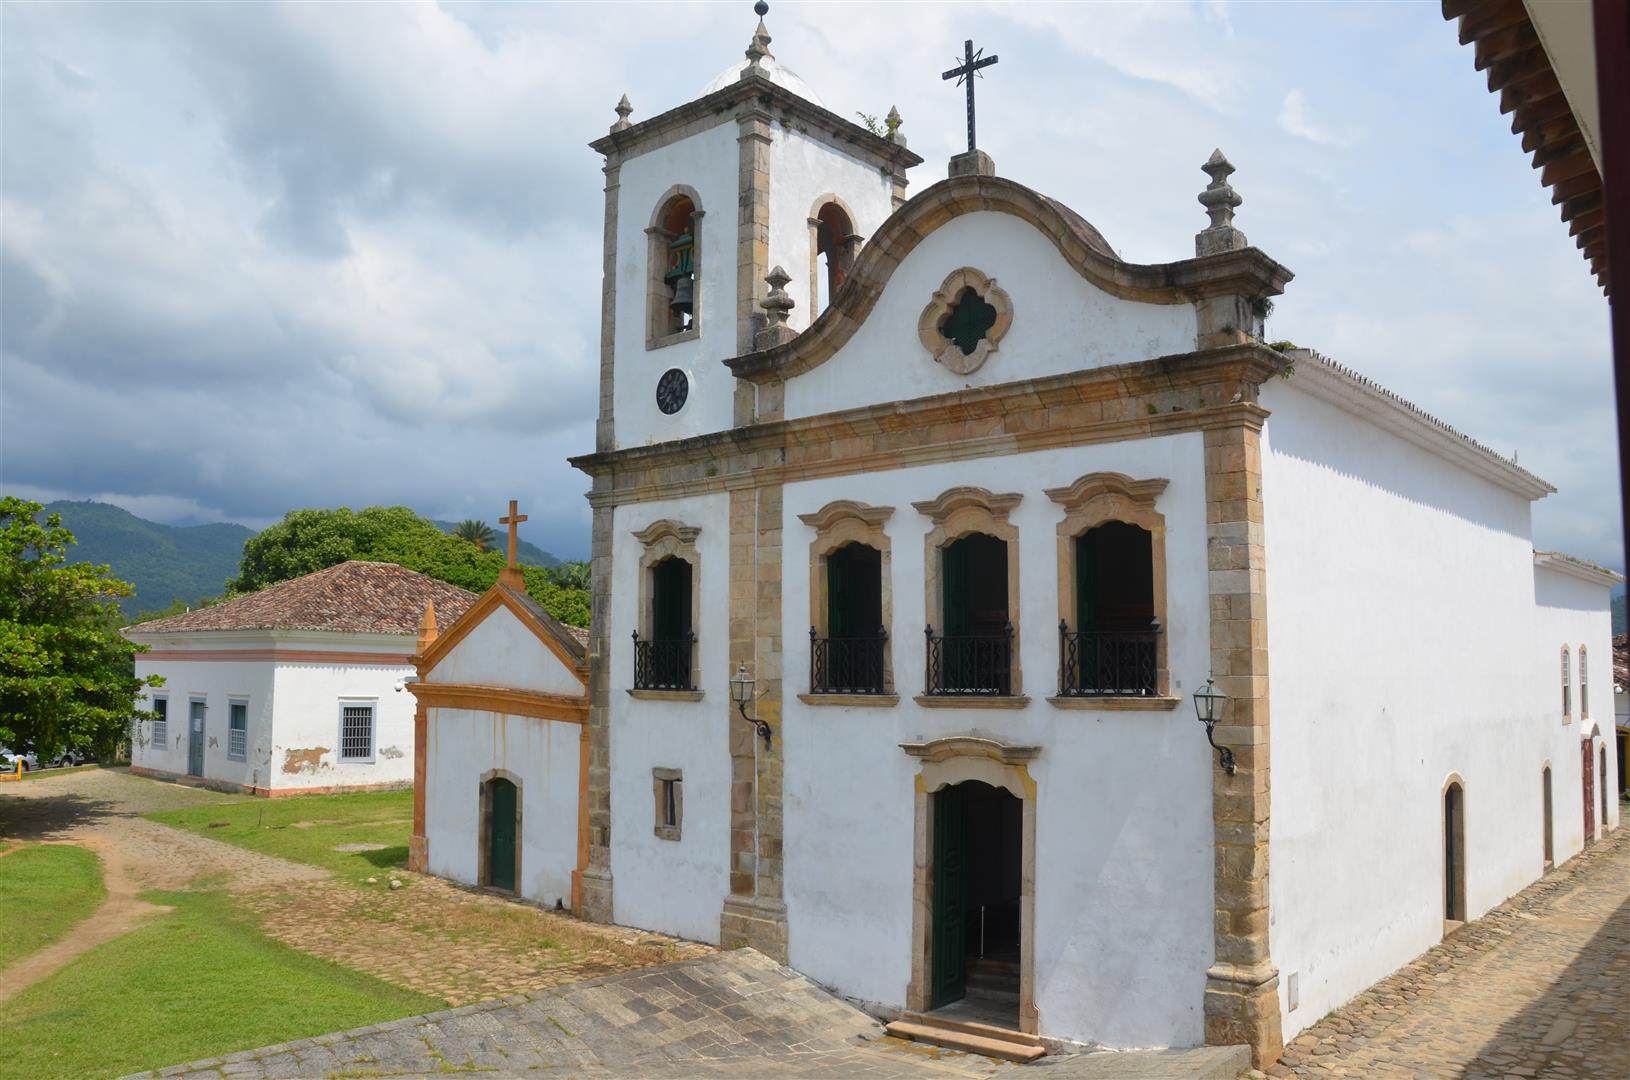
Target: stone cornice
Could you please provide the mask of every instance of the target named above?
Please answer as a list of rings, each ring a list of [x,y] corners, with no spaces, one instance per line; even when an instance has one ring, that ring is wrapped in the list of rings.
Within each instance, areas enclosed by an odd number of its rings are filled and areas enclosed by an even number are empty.
[[[686,526],[668,519],[662,519],[652,523],[645,528],[631,533],[642,545],[648,547],[664,538],[671,537],[683,544],[689,545],[694,544],[701,531],[700,526]]]
[[[1585,582],[1609,588],[1625,581],[1625,577],[1605,567],[1559,552],[1542,551],[1535,549],[1534,554],[1534,566],[1563,574]]]
[[[1291,385],[1407,440],[1533,502],[1556,491],[1555,487],[1393,392],[1312,349],[1296,349],[1284,355],[1294,364]]]
[[[1041,752],[1040,745],[1011,744],[980,736],[951,736],[920,742],[909,742],[898,744],[906,754],[932,762],[940,762],[955,757],[984,757],[1004,764],[1023,765],[1036,758]]]
[[[841,116],[803,98],[763,76],[747,76],[719,90],[592,141],[589,146],[600,154],[621,159],[636,156],[665,143],[660,136],[700,121],[736,112],[740,105],[765,114],[765,119],[797,120],[801,131],[846,152],[900,174],[924,160],[900,143],[894,143]]]
[[[798,514],[800,521],[818,531],[826,531],[841,521],[848,519],[856,520],[867,526],[882,526],[894,513],[894,507],[879,507],[845,499],[830,502],[814,513]]]
[[[1032,224],[1052,241],[1066,261],[1091,284],[1119,298],[1158,304],[1191,303],[1208,296],[1235,294],[1255,300],[1280,294],[1293,274],[1256,248],[1163,264],[1134,264],[1117,260],[1091,226],[1056,202],[1012,180],[994,176],[964,176],[941,181],[909,200],[887,219],[861,251],[843,287],[810,326],[791,341],[723,361],[737,377],[756,382],[784,380],[815,368],[842,348],[865,321],[897,267],[926,236],[958,216],[983,211],[1008,213]]]
[[[1077,509],[1093,498],[1105,494],[1120,495],[1133,502],[1153,505],[1157,497],[1167,486],[1169,481],[1163,478],[1136,480],[1119,472],[1096,472],[1082,476],[1068,486],[1044,490],[1049,499],[1062,505],[1067,510]]]
[[[957,486],[948,489],[933,500],[918,501],[911,504],[918,512],[928,517],[936,524],[941,524],[956,511],[968,507],[976,507],[987,511],[1002,521],[1022,501],[1023,495],[1019,493],[994,493],[982,487],[970,486]]]

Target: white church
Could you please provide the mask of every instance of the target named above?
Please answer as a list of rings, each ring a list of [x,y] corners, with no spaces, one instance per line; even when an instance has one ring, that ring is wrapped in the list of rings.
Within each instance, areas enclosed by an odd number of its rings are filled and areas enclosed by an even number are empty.
[[[635,123],[626,97],[598,151],[606,172],[600,403],[596,451],[572,462],[593,479],[593,627],[586,652],[509,581],[421,643],[415,867],[604,920],[767,953],[880,1014],[959,1018],[1060,1040],[1123,1048],[1247,1042],[1259,1064],[1276,1060],[1284,1040],[1616,827],[1609,602],[1615,573],[1532,546],[1531,507],[1549,484],[1350,369],[1311,350],[1276,351],[1262,341],[1263,313],[1293,275],[1236,229],[1229,161],[1212,153],[1195,251],[1156,265],[1126,263],[1078,212],[1007,177],[974,149],[908,196],[908,172],[920,165],[891,119],[883,135],[843,119],[772,55],[762,21],[746,53],[691,102]]]

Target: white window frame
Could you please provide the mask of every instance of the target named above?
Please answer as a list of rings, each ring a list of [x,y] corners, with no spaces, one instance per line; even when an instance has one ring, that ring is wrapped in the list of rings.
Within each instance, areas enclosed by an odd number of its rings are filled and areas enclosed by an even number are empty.
[[[168,709],[170,698],[169,694],[154,695],[151,699],[152,711],[157,711],[158,704],[162,702],[164,707],[164,719],[150,721],[150,740],[149,745],[154,749],[169,750],[168,723]]]
[[[248,696],[230,696],[228,703],[227,757],[230,761],[247,761]],[[239,707],[243,708],[244,725],[242,730],[232,727],[233,711]]]
[[[370,764],[376,761],[378,718],[378,698],[343,698],[339,700],[337,716],[338,722],[338,752],[336,760],[341,764]],[[347,709],[367,707],[370,713],[369,738],[368,752],[366,756],[347,756],[345,742],[345,714]]]

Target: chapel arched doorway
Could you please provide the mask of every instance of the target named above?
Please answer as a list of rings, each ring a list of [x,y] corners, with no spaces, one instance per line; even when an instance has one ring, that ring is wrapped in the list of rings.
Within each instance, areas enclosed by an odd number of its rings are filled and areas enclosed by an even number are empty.
[[[975,779],[943,788],[934,794],[933,903],[933,979],[929,1003],[932,1010],[955,1005],[959,1015],[1010,1029],[1017,1029],[1019,994],[1019,961],[1021,940],[1022,804],[1013,794]]]
[[[1445,788],[1443,796],[1443,849],[1444,919],[1446,933],[1466,921],[1465,821],[1464,790],[1459,780],[1452,780]]]
[[[493,775],[483,781],[481,788],[481,836],[479,883],[486,887],[513,893],[517,891],[520,862],[520,813],[519,786],[507,776]]]

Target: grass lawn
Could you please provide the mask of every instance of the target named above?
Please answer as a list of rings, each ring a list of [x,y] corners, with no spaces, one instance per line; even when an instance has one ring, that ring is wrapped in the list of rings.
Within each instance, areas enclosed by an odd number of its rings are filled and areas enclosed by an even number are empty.
[[[94,949],[0,1007],[0,1046],[4,1046],[3,1073],[20,1077],[105,1077],[180,1063],[440,1009],[445,1003],[294,950],[261,934],[252,920],[221,893],[146,893],[143,899],[175,908],[140,929]]]
[[[399,791],[261,799],[150,813],[148,819],[256,851],[330,869],[345,879],[358,883],[372,874],[405,867],[412,824],[413,791]],[[335,851],[336,847],[354,844],[382,844],[382,849],[350,852]]]
[[[98,857],[91,851],[79,846],[40,844],[13,851],[0,860],[0,927],[4,928],[5,946],[0,955],[0,970],[62,938],[74,925],[91,914],[106,898]]]

